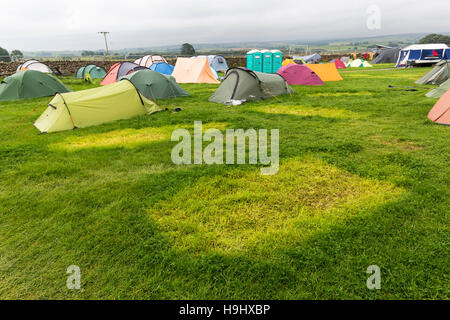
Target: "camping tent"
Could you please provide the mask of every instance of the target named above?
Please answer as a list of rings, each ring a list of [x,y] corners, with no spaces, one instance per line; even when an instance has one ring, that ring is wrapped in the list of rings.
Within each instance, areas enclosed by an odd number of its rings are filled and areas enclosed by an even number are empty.
[[[321,56],[319,54],[315,53],[314,54],[305,56],[294,56],[293,59],[296,60],[302,60],[307,63],[314,63],[318,62],[321,58]]]
[[[365,60],[357,59],[355,60],[351,60],[347,65],[347,67],[352,67],[350,68],[359,67],[372,67],[372,65],[366,61]]]
[[[174,68],[175,67],[164,62],[156,62],[158,63],[154,63],[150,66],[150,70],[158,72],[162,74],[168,75],[172,75]]]
[[[307,66],[319,76],[324,82],[331,81],[339,81],[343,80],[336,68],[335,64],[333,63],[329,63],[327,64],[308,64]]]
[[[439,98],[443,95],[449,90],[450,90],[450,79],[448,79],[438,87],[430,91],[426,94],[427,97],[432,98]]]
[[[16,72],[30,70],[38,71],[46,73],[53,73],[53,72],[50,67],[36,60],[29,60],[19,65],[16,71]]]
[[[84,79],[86,75],[87,74],[88,74],[94,79],[101,79],[105,77],[107,73],[105,69],[102,67],[97,66],[92,64],[91,64],[84,67],[79,68],[76,74],[76,78],[80,78]]]
[[[210,66],[217,72],[226,72],[228,69],[227,61],[226,60],[223,56],[215,55],[211,55],[207,56]],[[204,56],[198,56],[201,57],[206,57]]]
[[[122,63],[117,63],[112,66],[105,77],[100,84],[102,86],[114,83],[115,82],[122,77],[133,72],[140,70],[147,69],[146,67],[140,66],[134,63],[130,62],[120,62]]]
[[[445,93],[430,111],[428,115],[428,118],[434,122],[441,124],[450,125],[450,90]]]
[[[57,94],[49,104],[49,106],[33,125],[43,133],[62,131],[91,126],[122,119],[127,119],[139,115],[150,114],[161,110],[155,103],[142,96],[130,81],[119,81],[108,86],[85,90],[69,93]]]
[[[187,92],[177,84],[174,77],[162,74],[155,71],[150,70],[146,69],[147,70],[141,70],[121,78],[121,80],[128,80],[132,82],[142,95],[149,99],[154,100],[170,98],[190,96],[188,92]]]
[[[148,55],[136,60],[134,63],[135,63],[138,65],[148,68],[154,63],[162,62],[167,63],[167,61],[164,57],[157,55]]]
[[[284,94],[288,94],[293,93],[293,91],[279,74],[271,74],[255,72],[245,68],[237,67],[228,70],[222,84],[210,98],[209,101],[222,104],[231,100],[244,100],[248,101],[253,100],[261,100]]]
[[[40,97],[51,96],[57,93],[64,93],[72,91],[67,88],[64,84],[54,77],[40,71],[28,70],[15,73],[15,74],[4,79],[3,80],[0,85],[0,101],[14,100]]]
[[[344,56],[340,58],[341,61],[345,64],[346,64],[350,61],[350,57],[348,56]]]
[[[290,59],[286,59],[282,62],[282,66],[286,66],[290,64],[296,64],[294,60]]]
[[[382,51],[381,52],[376,58],[372,60],[372,64],[394,63],[396,63],[398,59],[400,52],[400,48],[389,48],[391,49],[386,49]]]
[[[397,62],[397,67],[405,67],[409,65],[426,64],[430,64],[438,62],[443,59],[447,59],[449,48],[446,44],[422,44],[418,45],[412,45],[405,48],[400,51],[399,56]]]
[[[208,83],[215,84],[219,83],[217,74],[212,70],[210,66],[207,58],[178,58],[172,75],[178,83]]]
[[[290,64],[279,69],[277,73],[281,75],[286,81],[290,85],[323,85],[324,83],[317,74],[313,71],[307,66],[305,65]]]
[[[337,69],[346,69],[346,65],[341,60],[337,59],[333,59],[330,63],[334,63]]]
[[[439,85],[446,81],[449,77],[450,69],[450,61],[443,60],[441,61],[435,65],[436,66],[421,78],[414,83],[418,84],[430,84]]]

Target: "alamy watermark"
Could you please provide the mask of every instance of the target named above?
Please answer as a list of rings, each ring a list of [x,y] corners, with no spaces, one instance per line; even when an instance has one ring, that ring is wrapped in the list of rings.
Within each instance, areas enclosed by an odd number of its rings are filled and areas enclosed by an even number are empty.
[[[379,6],[377,5],[370,5],[366,10],[366,12],[368,16],[366,23],[368,29],[371,30],[380,30],[381,28],[381,10]]]
[[[80,290],[81,288],[81,270],[79,266],[75,265],[72,265],[67,268],[66,273],[69,274],[68,279],[67,277],[66,285],[69,290]]]
[[[270,130],[270,157],[268,153],[268,129],[262,129],[258,130],[252,129],[245,130],[243,129],[227,129],[225,135],[218,129],[208,129],[203,133],[202,121],[194,121],[194,151],[192,160],[192,137],[190,132],[185,129],[177,129],[172,134],[171,141],[180,141],[172,150],[171,156],[173,163],[177,165],[186,164],[206,164],[210,165],[215,164],[245,164],[248,158],[248,164],[254,165],[261,164],[269,167],[261,168],[261,175],[274,175],[278,173],[279,167],[279,129],[274,129]],[[203,142],[209,143],[204,147]],[[226,151],[224,160],[224,150]]]
[[[367,288],[370,290],[380,290],[381,288],[381,270],[379,266],[375,265],[372,265],[367,268],[366,273],[370,275],[366,282]]]

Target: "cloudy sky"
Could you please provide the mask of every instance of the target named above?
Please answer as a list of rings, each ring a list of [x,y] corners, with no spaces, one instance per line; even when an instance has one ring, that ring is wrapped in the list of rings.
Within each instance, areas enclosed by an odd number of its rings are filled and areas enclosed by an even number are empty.
[[[281,1],[267,0],[165,0],[7,0],[0,0],[0,20],[2,24],[0,31],[0,46],[8,49],[35,50],[66,50],[97,49],[104,48],[103,40],[97,31],[110,31],[110,46],[113,50],[125,48],[146,47],[185,43],[217,43],[247,41],[282,40],[314,40],[407,33],[436,32],[450,32],[450,0],[338,0],[285,0]]]

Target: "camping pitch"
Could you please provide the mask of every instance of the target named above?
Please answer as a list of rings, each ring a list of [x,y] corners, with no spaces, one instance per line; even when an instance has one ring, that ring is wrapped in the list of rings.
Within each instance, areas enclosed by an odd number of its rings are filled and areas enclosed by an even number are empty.
[[[4,101],[51,96],[57,93],[64,93],[72,91],[67,88],[64,84],[54,77],[48,74],[32,70],[17,72],[15,74],[4,79],[0,85],[0,101]]]
[[[210,66],[207,58],[178,58],[172,75],[178,83],[205,83],[216,84],[220,83],[217,76]]]
[[[210,98],[209,101],[222,104],[231,100],[244,100],[248,101],[253,100],[260,100],[274,97],[280,95],[293,93],[293,91],[286,82],[283,77],[277,74],[270,74],[255,72],[245,68],[232,68],[228,70],[222,84]]]
[[[103,87],[69,93],[57,94],[49,104],[49,106],[33,125],[41,132],[46,133],[69,130],[79,128],[83,128],[117,120],[126,119],[139,115],[150,114],[161,110],[155,103],[142,96],[130,81],[119,81],[119,82]]]
[[[432,98],[439,98],[445,94],[449,89],[450,91],[450,79],[448,79],[443,83],[439,86],[439,87],[432,90],[426,94],[427,97]]]
[[[165,75],[172,75],[172,74],[174,70],[174,66],[168,64],[164,62],[157,62],[159,63],[154,63],[150,66],[150,70],[158,72]]]
[[[337,69],[346,69],[346,67],[345,63],[338,59],[334,59],[329,63],[334,63]]]
[[[102,86],[111,84],[116,82],[118,79],[131,73],[140,70],[147,69],[146,67],[140,66],[134,63],[130,62],[120,62],[122,63],[117,63],[112,66],[105,77],[100,84]]]
[[[334,63],[330,63],[326,64],[308,64],[307,66],[319,76],[321,80],[325,82],[332,81],[340,81],[344,79],[340,76],[340,75]]]
[[[120,80],[128,80],[132,82],[142,95],[149,99],[154,100],[189,96],[189,93],[187,92],[177,84],[174,77],[162,74],[155,71],[149,70],[141,70],[124,77]]]
[[[53,73],[53,72],[50,67],[36,60],[29,60],[18,66],[16,72],[30,70],[38,71],[46,73]]]
[[[414,83],[418,84],[428,84],[439,85],[446,81],[449,77],[450,65],[450,61],[444,60],[441,61],[435,65],[435,67],[421,78]]]
[[[103,79],[106,75],[107,74],[106,70],[102,67],[101,67],[91,64],[84,67],[79,68],[76,74],[76,78],[80,78],[83,79],[85,78],[88,73],[92,79]]]
[[[445,93],[430,111],[428,115],[428,118],[434,122],[439,124],[450,125],[450,90]]]
[[[152,64],[162,62],[167,63],[167,61],[164,57],[157,55],[148,55],[136,60],[134,63],[136,63],[136,64],[144,67],[149,68]]]
[[[317,74],[305,65],[290,64],[279,69],[277,73],[283,77],[289,85],[323,85],[324,83]]]

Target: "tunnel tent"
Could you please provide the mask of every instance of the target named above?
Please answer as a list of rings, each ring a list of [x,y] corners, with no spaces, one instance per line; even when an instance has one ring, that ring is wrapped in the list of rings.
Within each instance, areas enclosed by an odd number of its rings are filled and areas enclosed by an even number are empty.
[[[450,79],[448,79],[438,87],[430,91],[426,94],[427,97],[432,98],[439,98],[445,94],[449,89],[450,91]]]
[[[163,99],[189,96],[190,94],[177,84],[174,77],[167,75],[162,74],[155,71],[149,70],[147,69],[138,71],[123,77],[119,80],[130,80],[143,96],[151,100],[156,100]]]
[[[101,79],[105,77],[107,73],[105,69],[102,67],[97,66],[92,64],[82,67],[78,70],[76,74],[76,78],[79,78],[84,79],[86,76],[86,74],[89,74],[92,79]]]
[[[329,63],[327,64],[308,64],[307,66],[319,76],[324,82],[333,81],[339,81],[343,80],[338,71],[335,64],[333,63]]]
[[[68,93],[57,94],[49,104],[47,109],[43,113],[36,121],[34,125],[40,132],[45,133],[55,132],[87,127],[114,121],[131,118],[140,115],[150,114],[162,110],[156,104],[139,93],[139,92],[130,81],[120,81],[107,86]]]
[[[16,71],[16,72],[30,70],[39,71],[45,73],[53,73],[53,72],[50,67],[49,67],[43,63],[37,60],[28,60],[23,63],[19,65]]]
[[[414,83],[418,84],[428,84],[439,85],[446,81],[449,77],[450,69],[450,61],[444,60],[442,60],[436,64],[435,67],[426,74],[421,78]]]
[[[307,66],[305,65],[290,64],[279,69],[277,73],[283,77],[289,85],[324,85],[324,83],[317,74],[313,71]]]
[[[218,80],[218,76],[216,72],[210,67],[209,62],[207,58],[200,58],[195,57],[191,58],[178,58],[172,75],[178,83],[205,83],[216,84],[220,83]]]
[[[450,90],[448,90],[438,101],[430,111],[427,117],[432,121],[439,124],[450,125]]]
[[[209,99],[212,102],[223,104],[231,100],[243,100],[247,101],[256,100],[261,100],[271,98],[275,96],[286,94],[290,94],[294,92],[289,86],[284,78],[277,74],[270,74],[252,71],[248,69],[240,67],[229,69],[221,85]]]
[[[371,61],[372,64],[377,64],[392,63],[396,63],[401,50],[400,48],[389,48],[391,49],[386,49],[382,51],[381,52],[376,58]]]
[[[155,63],[161,62],[168,63],[166,59],[162,56],[158,55],[148,55],[136,60],[134,63],[147,68],[150,68],[151,65]]]
[[[152,64],[149,69],[166,75],[172,75],[173,71],[175,67],[164,62],[158,62]]]
[[[56,78],[48,74],[39,71],[31,70],[27,70],[18,72],[4,79],[0,84],[0,101],[5,101],[52,96],[57,93],[66,93],[72,91]]]
[[[100,84],[102,86],[114,83],[119,79],[124,76],[136,71],[140,70],[149,69],[147,68],[131,62],[120,62],[115,64],[110,68],[110,69]]]

